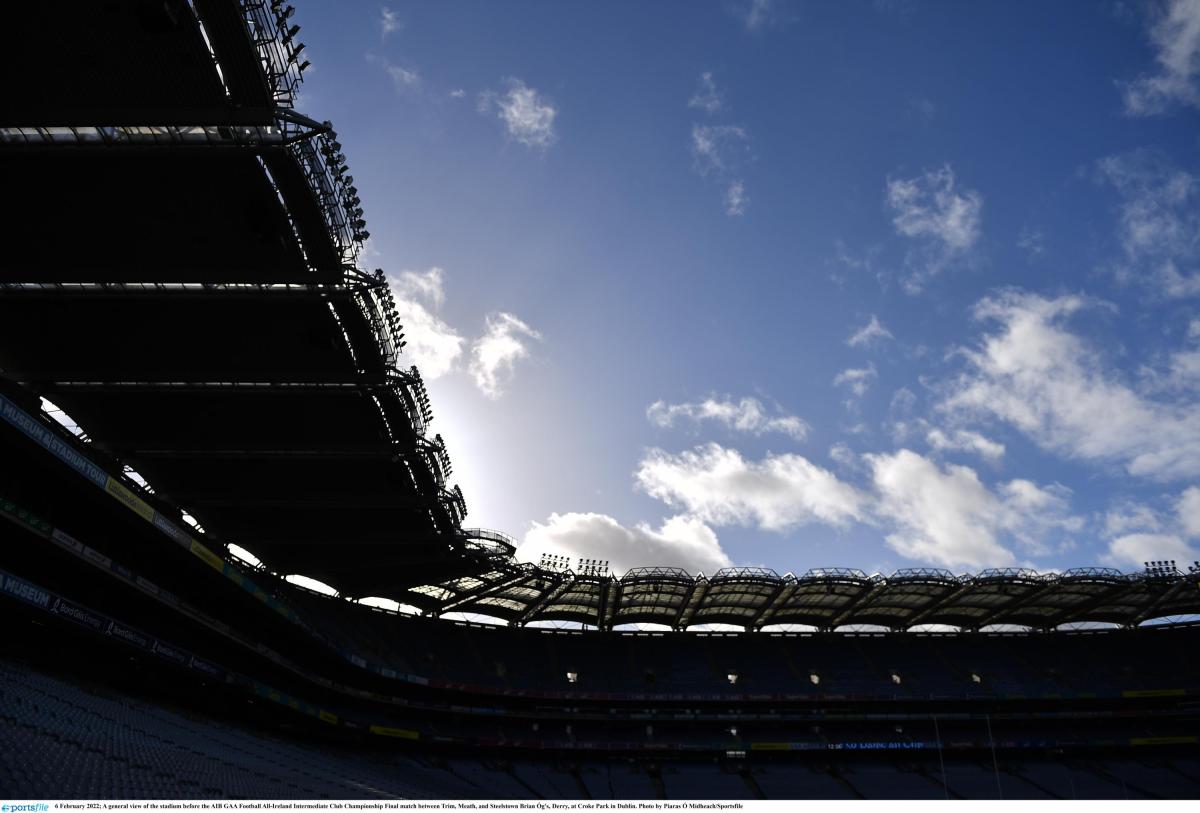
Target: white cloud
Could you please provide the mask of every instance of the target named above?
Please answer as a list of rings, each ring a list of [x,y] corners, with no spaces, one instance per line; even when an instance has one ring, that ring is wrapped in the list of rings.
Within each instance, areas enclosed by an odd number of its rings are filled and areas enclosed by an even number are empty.
[[[702,73],[696,90],[688,103],[688,107],[702,110],[710,115],[720,112],[724,107],[723,97],[716,85],[712,73],[707,71]]]
[[[414,70],[408,69],[393,65],[387,65],[386,70],[391,78],[396,89],[400,91],[419,88],[421,83],[420,75]]]
[[[1175,559],[1181,571],[1200,558],[1200,552],[1193,540],[1200,538],[1200,486],[1188,486],[1172,503],[1174,515],[1163,515],[1148,505],[1125,501],[1106,514],[1105,534],[1112,537],[1104,561],[1114,566],[1140,569],[1146,561]]]
[[[1005,455],[1005,446],[999,442],[993,441],[974,431],[959,429],[949,433],[937,428],[933,428],[926,434],[926,440],[932,448],[941,451],[958,451],[974,453],[990,461],[997,461]]]
[[[385,39],[391,34],[401,29],[402,24],[395,12],[386,6],[381,6],[380,26],[381,34],[381,39]]]
[[[369,53],[366,58],[369,62],[379,65],[389,77],[397,94],[403,94],[420,91],[422,83],[421,77],[416,70],[402,67],[392,63],[386,58],[377,56]]]
[[[894,339],[893,335],[878,319],[873,313],[868,324],[858,330],[846,340],[846,344],[852,347],[865,347],[879,341]]]
[[[466,93],[465,89],[460,88],[449,91],[449,97],[456,99],[461,99],[465,97]]]
[[[460,332],[441,319],[437,313],[445,302],[445,273],[442,268],[434,267],[423,272],[407,271],[387,277],[407,345],[402,352],[418,366],[426,380],[433,380],[460,369],[466,341]],[[529,355],[527,340],[541,338],[540,334],[511,313],[496,313],[486,317],[484,334],[470,343],[471,358],[467,368],[477,386],[488,398],[499,398],[513,375],[516,363]]]
[[[558,112],[549,100],[517,78],[510,78],[506,80],[506,89],[502,92],[488,91],[480,95],[478,106],[479,111],[486,114],[495,109],[497,117],[503,122],[509,136],[529,148],[548,149],[557,141],[554,125]]]
[[[907,415],[911,413],[917,402],[917,397],[911,390],[906,387],[902,387],[894,393],[889,406],[889,411],[901,415]]]
[[[953,250],[964,250],[971,247],[979,237],[982,200],[978,193],[967,189],[961,195],[955,191],[955,178],[949,164],[914,178],[890,180],[888,184],[888,203],[894,212],[893,223],[899,233],[909,237],[932,237]]]
[[[649,495],[713,525],[755,525],[767,530],[778,531],[813,522],[842,526],[864,515],[863,496],[853,487],[801,456],[792,454],[768,454],[759,462],[746,460],[735,450],[711,443],[675,455],[656,449],[648,450],[634,475],[638,485]]]
[[[746,195],[743,181],[740,178],[730,183],[725,194],[725,198],[726,214],[730,216],[738,216],[743,215],[750,198]]]
[[[1043,487],[1025,479],[1015,479],[998,486],[997,492],[1003,503],[1005,511],[1001,526],[1018,540],[1026,552],[1033,554],[1042,554],[1050,551],[1049,544],[1055,532],[1073,534],[1083,530],[1084,518],[1069,514],[1072,491],[1059,483]],[[1059,540],[1073,547],[1073,540],[1068,539]]]
[[[677,404],[669,404],[661,400],[655,402],[647,408],[647,417],[652,424],[668,429],[681,419],[696,424],[705,421],[714,421],[734,430],[755,435],[770,433],[781,433],[798,440],[804,439],[810,427],[805,421],[797,416],[785,414],[769,415],[761,402],[755,398],[745,397],[736,402],[727,397],[709,397],[702,401]]]
[[[835,254],[831,261],[851,272],[868,274],[875,277],[881,284],[885,282],[886,275],[879,267],[879,258],[884,246],[878,244],[867,247],[860,256],[853,256],[842,239],[834,239]],[[831,273],[831,279],[839,285],[845,284],[849,276],[845,271],[838,270]]]
[[[444,302],[443,270],[435,267],[424,272],[404,271],[388,278],[407,343],[404,352],[420,369],[425,379],[432,380],[451,372],[463,351],[464,338],[434,313]]]
[[[834,386],[842,386],[847,388],[855,399],[860,398],[864,395],[877,375],[877,371],[872,363],[864,368],[849,368],[838,373],[833,380]]]
[[[908,293],[918,292],[928,280],[940,273],[952,262],[962,257],[973,247],[980,237],[983,199],[975,190],[956,190],[954,172],[948,164],[913,178],[889,180],[887,186],[887,203],[893,214],[893,224],[898,234],[921,241],[921,249],[909,255],[908,262],[912,273],[903,283]]]
[[[742,163],[749,155],[748,134],[744,127],[736,125],[708,125],[694,124],[691,133],[691,150],[694,170],[703,177],[709,178],[726,187],[723,196],[726,214],[730,216],[743,215],[750,200],[746,192],[745,184],[739,173]]]
[[[540,340],[542,335],[511,313],[501,313],[487,315],[485,334],[472,343],[470,369],[476,385],[488,398],[495,399],[499,398],[513,375],[516,362],[529,356],[527,339]]]
[[[736,125],[706,125],[694,124],[692,128],[692,139],[691,148],[696,171],[703,176],[718,174],[734,168],[745,153],[748,136],[746,129]]]
[[[1167,297],[1183,297],[1200,295],[1200,192],[1200,178],[1177,167],[1167,157],[1152,151],[1141,150],[1102,159],[1098,164],[1098,178],[1116,189],[1121,199],[1118,215],[1118,234],[1126,261],[1117,268],[1118,278],[1139,279]]]
[[[1105,514],[1103,518],[1103,532],[1106,537],[1114,537],[1126,535],[1133,531],[1159,531],[1165,522],[1151,506],[1130,501],[1122,501],[1112,506]]]
[[[859,465],[859,458],[851,449],[847,444],[839,442],[831,446],[829,452],[829,457],[841,466],[850,469],[856,469]]]
[[[1192,400],[1157,401],[1144,397],[1107,369],[1097,351],[1060,325],[1065,318],[1094,303],[1077,296],[1064,296],[1051,300],[1010,290],[980,302],[975,309],[975,318],[999,325],[996,331],[983,337],[979,347],[962,351],[970,368],[953,384],[941,408],[953,413],[998,418],[1017,428],[1044,448],[1080,460],[1121,462],[1131,474],[1163,480],[1200,476],[1200,406]]]
[[[1177,502],[1176,506],[1179,522],[1184,532],[1190,537],[1200,537],[1200,486],[1189,486],[1181,495]]]
[[[619,576],[632,567],[651,566],[680,567],[693,573],[702,572],[708,574],[733,564],[721,547],[714,531],[698,519],[682,516],[668,518],[657,531],[644,523],[628,529],[609,516],[592,513],[554,513],[545,524],[535,523],[526,534],[516,556],[522,560],[535,562],[544,553],[562,554],[571,558],[595,558],[609,561],[612,572]]]
[[[753,32],[758,31],[768,26],[774,19],[774,0],[750,0],[736,10],[742,20],[747,30]]]
[[[1179,569],[1186,570],[1186,565],[1200,558],[1200,550],[1190,545],[1177,535],[1169,534],[1135,533],[1113,539],[1110,543],[1108,551],[1102,558],[1105,563],[1117,567],[1139,570],[1143,568],[1145,562],[1157,560],[1175,560]]]
[[[1024,251],[1030,259],[1038,257],[1044,253],[1045,249],[1045,235],[1039,230],[1033,229],[1029,227],[1023,227],[1020,232],[1017,241],[1017,246]]]
[[[1042,486],[1028,480],[1016,479],[988,488],[970,467],[942,464],[906,449],[890,454],[856,456],[842,444],[829,452],[846,470],[861,470],[860,460],[866,465],[871,489],[863,492],[797,454],[769,454],[759,461],[747,460],[736,451],[711,442],[676,455],[655,448],[647,452],[634,475],[642,491],[693,518],[713,526],[747,526],[778,532],[813,523],[843,528],[858,521],[885,530],[887,546],[906,558],[949,568],[1005,567],[1018,563],[1017,553],[1037,555],[1074,546],[1073,536],[1084,528],[1083,519],[1070,513],[1071,491],[1060,485]]]
[[[1156,49],[1157,72],[1123,84],[1122,89],[1126,114],[1134,116],[1146,116],[1164,113],[1176,105],[1200,106],[1200,0],[1170,0],[1165,11],[1156,13],[1150,29],[1150,37]]]
[[[393,293],[408,298],[415,297],[425,299],[433,308],[438,309],[443,305],[445,299],[444,288],[444,270],[439,267],[433,267],[424,272],[404,271],[392,279]]]
[[[1170,364],[1167,379],[1167,383],[1175,389],[1188,390],[1200,389],[1200,350],[1188,350],[1174,353],[1170,356]]]
[[[1023,479],[1003,484],[995,491],[989,490],[970,467],[952,465],[940,467],[934,462],[905,448],[893,454],[864,455],[870,466],[878,498],[876,507],[877,521],[893,529],[886,537],[886,544],[902,556],[950,568],[1008,567],[1018,562],[1015,553],[1002,540],[1011,538],[1029,553],[1045,553],[1047,539],[1053,532],[1077,532],[1082,521],[1068,514],[1067,491],[1059,486],[1044,488]]]

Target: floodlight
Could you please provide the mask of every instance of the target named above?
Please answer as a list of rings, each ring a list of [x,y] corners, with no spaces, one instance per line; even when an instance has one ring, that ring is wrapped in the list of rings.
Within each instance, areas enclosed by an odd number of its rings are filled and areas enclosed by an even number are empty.
[[[727,679],[730,684],[735,686],[738,681],[739,675],[735,672],[729,672],[727,675]]]
[[[578,679],[578,673],[574,671],[569,671],[565,674],[569,683],[573,684],[577,683]],[[569,732],[569,725],[568,727],[568,734]]]

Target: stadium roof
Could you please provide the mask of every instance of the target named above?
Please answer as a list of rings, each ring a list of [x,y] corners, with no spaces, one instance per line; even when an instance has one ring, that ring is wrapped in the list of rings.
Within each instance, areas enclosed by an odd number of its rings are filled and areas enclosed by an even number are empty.
[[[359,198],[334,130],[292,109],[305,62],[294,24],[283,4],[264,0],[179,0],[165,3],[79,4],[25,3],[6,8],[0,59],[16,77],[0,116],[0,165],[6,181],[6,243],[0,273],[0,375],[57,404],[88,433],[91,448],[144,477],[163,503],[195,516],[212,538],[249,547],[275,571],[302,573],[363,595],[466,565],[459,527],[466,510],[461,492],[446,483],[451,469],[443,440],[425,435],[432,416],[419,372],[398,367],[403,337],[384,277],[356,267],[366,230]]]
[[[1200,574],[1157,571],[1133,575],[1106,568],[1083,568],[1044,574],[1022,569],[985,570],[976,575],[956,575],[937,569],[904,569],[887,577],[841,568],[810,570],[800,576],[756,568],[725,568],[707,577],[672,568],[634,568],[619,579],[557,571],[497,557],[490,572],[411,588],[394,598],[432,615],[454,612],[491,616],[517,624],[548,621],[580,622],[608,630],[622,624],[655,623],[678,629],[705,624],[729,624],[751,629],[791,623],[829,630],[852,625],[875,625],[898,631],[921,625],[946,625],[966,630],[1007,624],[1047,630],[1068,623],[1095,622],[1135,625],[1150,619],[1200,613]]]

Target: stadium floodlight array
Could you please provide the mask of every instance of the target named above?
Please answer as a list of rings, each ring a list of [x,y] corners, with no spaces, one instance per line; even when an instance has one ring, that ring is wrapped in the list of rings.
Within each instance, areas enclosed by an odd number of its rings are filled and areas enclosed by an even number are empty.
[[[448,507],[454,518],[454,525],[457,527],[461,526],[461,522],[466,517],[468,513],[464,495],[460,486],[456,485],[447,493],[448,497]]]
[[[453,470],[451,461],[447,451],[444,439],[440,434],[435,434],[434,443],[436,450],[437,458],[444,478],[449,478],[452,474]]]
[[[342,152],[333,148],[333,144],[337,143],[336,132],[326,123],[327,131],[305,140],[292,143],[289,147],[316,198],[323,217],[345,265],[355,266],[362,243],[371,236],[362,217],[353,213],[360,207],[347,204],[357,196],[350,192],[355,178],[349,174],[346,158]]]
[[[433,417],[427,390],[417,367],[414,366],[410,368],[409,372],[414,380],[414,393],[423,423],[427,424],[433,421]]]
[[[423,436],[418,436],[416,445],[417,459],[422,460],[439,487],[444,487],[446,481],[452,473],[452,465],[442,437],[439,433],[432,440]],[[403,450],[400,455],[404,455]]]
[[[428,396],[418,368],[414,366],[404,370],[392,368],[387,371],[388,384],[403,403],[414,431],[419,435],[424,435],[428,425],[433,419]]]
[[[564,573],[570,571],[570,557],[557,554],[543,553],[540,560],[539,565],[540,569],[556,572]]]
[[[1175,576],[1180,572],[1176,569],[1176,560],[1156,560],[1144,562],[1147,575],[1152,578],[1167,578]]]
[[[294,103],[297,88],[303,80],[303,72],[312,64],[306,59],[300,59],[307,46],[296,39],[301,27],[289,21],[296,9],[280,0],[241,0],[242,14],[277,105],[291,107]]]
[[[589,558],[578,558],[577,574],[587,577],[606,578],[609,574],[609,561]]]

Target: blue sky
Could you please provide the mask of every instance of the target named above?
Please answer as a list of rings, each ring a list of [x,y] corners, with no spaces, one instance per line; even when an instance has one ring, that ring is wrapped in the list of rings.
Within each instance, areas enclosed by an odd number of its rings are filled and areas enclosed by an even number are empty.
[[[707,573],[730,563],[801,572],[811,567],[852,566],[871,572],[929,565],[966,573],[989,567],[1139,566],[1147,558],[1197,559],[1200,538],[1200,0],[1161,3],[745,2],[679,3],[392,3],[304,3],[296,16],[311,63],[298,108],[337,125],[373,233],[364,262],[389,274],[408,335],[407,362],[422,369],[474,524],[500,529],[523,541],[523,558],[549,551],[611,560],[615,570],[664,563]]]

